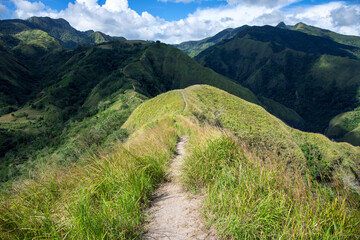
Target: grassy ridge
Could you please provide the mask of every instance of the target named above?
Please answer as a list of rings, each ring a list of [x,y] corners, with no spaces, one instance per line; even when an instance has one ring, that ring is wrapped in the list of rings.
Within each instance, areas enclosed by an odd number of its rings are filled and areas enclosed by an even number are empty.
[[[307,25],[303,23],[299,23],[290,29],[306,33],[312,35],[318,36],[331,39],[342,44],[350,45],[351,46],[360,47],[360,37],[356,36],[344,35],[333,32],[328,30],[315,27]]]
[[[148,204],[148,200],[154,188],[165,176],[166,163],[171,158],[177,138],[176,133],[167,122],[162,122],[159,126],[149,129],[123,145],[114,148],[113,152],[100,157],[90,158],[70,167],[61,167],[51,166],[36,178],[22,183],[15,187],[11,196],[1,199],[0,222],[0,236],[5,239],[33,239],[46,238],[87,239],[128,239],[137,237],[140,233],[140,227],[143,221],[142,209]]]
[[[96,154],[85,155],[74,164],[67,165],[45,164],[36,172],[35,177],[17,182],[0,201],[0,236],[7,239],[27,238],[114,239],[136,238],[142,234],[143,212],[156,185],[165,179],[167,164],[172,157],[178,137],[187,134],[190,138],[189,154],[183,172],[184,182],[188,188],[206,192],[203,213],[209,224],[214,226],[222,238],[261,239],[277,238],[298,239],[323,238],[328,239],[345,238],[352,239],[359,235],[360,209],[358,203],[360,190],[356,184],[360,169],[360,150],[350,145],[331,142],[322,135],[302,132],[289,127],[257,105],[253,104],[210,86],[198,85],[182,90],[189,106],[184,110],[184,98],[179,90],[166,93],[144,103],[134,111],[122,127],[131,134],[126,142],[110,148],[104,148]]]
[[[260,104],[260,103],[256,96],[249,90],[216,73],[210,69],[202,67],[192,59],[179,50],[164,44],[151,44],[144,52],[140,59],[141,60],[127,66],[124,70],[127,77],[138,80],[144,87],[146,91],[153,95],[156,93],[160,93],[174,89],[184,88],[196,84],[208,84],[227,91],[248,101]]]
[[[206,144],[193,144],[193,153],[187,158],[185,170],[185,181],[191,189],[205,189],[206,195],[203,207],[203,214],[207,221],[217,229],[219,235],[225,239],[231,238],[240,239],[277,239],[281,238],[292,239],[353,239],[359,236],[359,209],[355,210],[351,208],[357,205],[349,205],[348,200],[343,194],[338,195],[327,188],[319,185],[309,185],[296,170],[289,173],[287,165],[280,161],[266,162],[252,154],[253,149],[249,151],[231,136],[224,134],[220,137],[209,139]]]
[[[125,125],[119,132],[134,132],[125,143],[118,142],[115,135],[118,124],[122,124],[126,109],[120,107],[126,103],[119,101],[114,104],[104,111],[85,121],[79,126],[72,129],[73,138],[55,153],[50,160],[32,169],[31,177],[15,182],[8,191],[3,193],[0,202],[0,237],[6,239],[64,239],[136,239],[141,233],[144,218],[142,210],[148,205],[150,196],[157,184],[164,180],[168,161],[172,158],[178,137],[179,129],[174,121],[173,114],[183,109],[183,98],[178,92],[163,94],[168,97],[165,103],[160,101],[156,107],[161,106],[167,111],[160,110],[158,119],[148,118],[150,114],[156,113],[153,108],[140,122],[133,121],[134,125]],[[107,127],[111,134],[104,139],[100,136]],[[94,143],[99,141],[108,143],[108,146]],[[70,153],[71,156],[61,155],[61,153]],[[132,105],[136,106],[136,98]],[[141,127],[144,123],[147,127]],[[120,116],[116,113],[120,111]]]
[[[225,40],[229,39],[233,37],[239,32],[247,28],[248,26],[246,25],[241,27],[235,28],[229,28],[222,31],[211,37],[206,38],[198,41],[189,41],[174,45],[177,48],[181,50],[187,54],[191,57],[195,57],[196,56],[201,52],[210,47],[224,40]]]
[[[293,110],[305,120],[304,130],[324,133],[332,118],[346,111],[350,111],[358,107],[358,90],[360,82],[359,76],[360,63],[354,52],[358,51],[358,47],[340,44],[329,39],[306,34],[301,32],[267,26],[262,27],[250,27],[240,32],[233,38],[222,42],[200,53],[195,59],[203,65],[210,67],[215,71],[236,81],[248,88],[258,95],[278,102]],[[276,116],[287,115],[285,111],[275,107],[281,114]]]
[[[352,171],[359,173],[359,150],[347,144],[334,143],[319,134],[306,133],[290,128],[255,105],[250,104],[210,87],[200,87],[196,86],[185,90],[189,103],[189,110],[201,121],[205,122],[205,127],[192,126],[193,131],[191,137],[191,149],[184,168],[185,181],[190,189],[205,190],[204,215],[210,225],[214,225],[223,238],[254,239],[284,238],[289,239],[353,239],[359,235],[359,189],[356,184],[356,176]],[[218,127],[214,128],[206,127],[206,122]]]

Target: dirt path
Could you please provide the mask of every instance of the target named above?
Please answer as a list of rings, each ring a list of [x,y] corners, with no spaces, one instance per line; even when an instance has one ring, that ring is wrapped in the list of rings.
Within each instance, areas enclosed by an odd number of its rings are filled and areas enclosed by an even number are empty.
[[[183,110],[185,111],[188,105],[185,95],[183,91],[181,91],[181,92],[185,105]]]
[[[214,231],[207,230],[203,225],[201,216],[199,212],[201,198],[196,196],[191,195],[183,189],[181,185],[178,181],[185,151],[184,145],[186,144],[187,138],[183,136],[177,144],[177,149],[178,155],[171,164],[169,176],[169,181],[161,186],[156,193],[154,202],[148,213],[150,214],[149,222],[146,228],[147,232],[144,237],[144,239],[162,239],[171,240],[200,239],[217,239],[215,236]]]

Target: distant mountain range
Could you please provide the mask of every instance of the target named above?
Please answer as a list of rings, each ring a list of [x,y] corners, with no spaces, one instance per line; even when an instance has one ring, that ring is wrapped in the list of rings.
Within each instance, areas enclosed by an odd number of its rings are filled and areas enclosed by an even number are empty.
[[[62,19],[52,19],[48,17],[32,17],[26,20],[13,19],[11,20],[0,20],[0,33],[3,35],[16,35],[20,33],[25,31],[30,32],[34,32],[34,30],[37,30],[37,35],[40,34],[39,30],[46,33],[60,43],[63,47],[67,48],[72,49],[82,44],[90,44],[106,42],[111,41],[122,41],[127,39],[120,37],[112,37],[100,32],[95,32],[91,30],[84,32],[79,31],[73,28],[66,20]]]
[[[169,179],[169,166],[179,148],[185,148],[184,158],[175,157],[181,164],[172,170],[185,186],[183,196],[190,189],[203,195],[200,200],[206,209],[203,213],[208,225],[216,230],[220,239],[304,239],[357,239],[360,234],[360,148],[340,141],[360,145],[360,37],[342,35],[303,24],[254,27],[247,26],[225,30],[207,39],[180,44],[176,47],[159,42],[126,39],[92,31],[81,32],[73,28],[63,19],[33,17],[27,20],[0,20],[0,239],[140,239],[145,231],[145,210],[149,207],[157,187]]]
[[[236,34],[217,41],[210,38],[193,43],[193,46],[201,46],[204,50],[195,56],[196,60],[204,66],[209,67],[215,71],[234,80],[253,91],[261,99],[271,99],[282,104],[298,113],[305,121],[303,128],[305,130],[324,133],[329,137],[338,141],[346,141],[356,145],[360,145],[360,121],[358,117],[360,76],[360,37],[342,35],[326,30],[299,23],[292,27],[281,23],[276,27],[267,26],[259,27],[250,27],[246,26],[236,29]],[[191,55],[198,48],[184,50]],[[182,43],[176,46],[181,49],[188,43]],[[211,41],[204,45],[205,41]]]

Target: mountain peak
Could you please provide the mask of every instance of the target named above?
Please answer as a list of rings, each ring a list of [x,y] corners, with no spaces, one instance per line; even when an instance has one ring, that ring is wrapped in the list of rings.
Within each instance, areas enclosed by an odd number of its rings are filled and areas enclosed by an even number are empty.
[[[49,17],[36,17],[34,16],[29,18],[25,21],[31,22],[30,23],[34,24],[39,27],[49,29],[54,27],[58,27],[67,29],[71,29],[73,28],[65,19],[61,18],[57,19],[53,19]]]
[[[275,27],[282,28],[286,29],[287,27],[287,25],[282,21]]]
[[[303,23],[304,22],[301,22],[297,23],[294,27],[294,29],[305,28],[303,27],[309,26]]]

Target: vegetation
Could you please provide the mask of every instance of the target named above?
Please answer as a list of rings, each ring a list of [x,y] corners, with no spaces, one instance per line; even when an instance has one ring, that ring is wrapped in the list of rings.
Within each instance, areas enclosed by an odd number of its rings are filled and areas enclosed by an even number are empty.
[[[348,45],[356,47],[360,47],[360,37],[356,36],[352,36],[339,34],[328,30],[319,28],[312,26],[307,25],[303,23],[299,23],[294,26],[290,29],[294,30],[321,37],[328,38],[339,43]]]
[[[196,56],[201,52],[210,47],[224,40],[226,40],[232,38],[239,32],[247,28],[248,26],[246,25],[241,27],[233,29],[231,28],[226,29],[218,33],[212,37],[207,38],[197,41],[189,41],[174,45],[177,48],[181,50],[187,54],[191,57],[195,57]]]
[[[329,39],[310,35],[301,32],[285,29],[265,26],[263,27],[250,27],[240,32],[233,38],[222,42],[200,53],[196,58],[202,65],[207,66],[219,73],[228,77],[249,88],[256,94],[265,97],[265,106],[271,103],[270,99],[282,104],[296,112],[293,116],[298,115],[305,120],[305,123],[297,125],[291,123],[291,119],[285,121],[294,126],[298,127],[303,125],[304,130],[324,133],[331,119],[344,112],[350,111],[358,107],[358,90],[360,82],[359,74],[360,64],[356,54],[357,47],[338,43]],[[274,105],[278,116],[287,115],[284,110]],[[355,140],[350,142],[355,144]]]
[[[178,49],[158,42],[130,41],[91,31],[80,32],[72,28],[65,20],[33,17],[27,20],[5,20],[0,22],[0,239],[137,239],[142,237],[145,212],[155,188],[166,179],[168,164],[173,157],[176,143],[181,136],[189,136],[188,155],[181,175],[184,186],[197,193],[204,193],[203,214],[209,226],[214,226],[221,238],[260,239],[284,238],[289,239],[353,239],[359,237],[360,209],[360,150],[346,143],[336,143],[319,134],[307,133],[291,128],[266,110],[293,126],[323,132],[329,123],[326,133],[333,138],[359,144],[358,93],[360,70],[356,44],[349,44],[286,29],[266,27],[248,27],[226,30],[213,37],[190,45],[198,50],[213,45],[195,57],[204,67]],[[257,95],[229,78],[250,87]],[[208,67],[224,74],[230,78],[220,75]]]
[[[38,161],[38,155],[44,156],[57,153],[59,159],[75,159],[82,155],[84,149],[92,148],[81,142],[79,149],[75,150],[77,143],[71,141],[75,136],[71,133],[76,129],[87,129],[90,133],[99,135],[94,142],[98,147],[111,132],[110,126],[117,130],[112,123],[101,125],[97,124],[98,119],[108,118],[115,122],[115,116],[119,119],[126,119],[131,112],[130,107],[121,112],[122,106],[114,117],[109,113],[107,117],[98,116],[101,112],[115,102],[120,102],[126,107],[142,100],[172,89],[186,87],[196,83],[207,83],[227,90],[250,101],[258,103],[257,98],[247,89],[212,71],[201,66],[180,51],[168,45],[157,43],[141,42],[135,43],[125,41],[99,44],[94,46],[81,46],[72,51],[50,48],[43,54],[29,55],[30,59],[16,58],[14,53],[7,51],[9,58],[4,58],[4,72],[9,78],[13,92],[4,91],[3,115],[0,119],[0,132],[2,139],[0,146],[2,153],[0,177],[1,181],[11,180],[15,176],[24,174],[19,166],[26,162]],[[27,43],[45,49],[47,43],[52,42],[53,38],[38,29],[25,34],[35,43]],[[24,79],[25,73],[34,78],[37,82],[27,82],[32,78]],[[24,88],[24,96],[16,88]],[[21,101],[15,101],[14,93]],[[21,76],[22,67],[26,72]],[[39,38],[31,38],[33,33]],[[88,140],[92,142],[92,136],[88,136]],[[15,79],[10,79],[14,76],[20,76]],[[18,64],[10,66],[13,62]]]
[[[184,135],[190,136],[189,155],[183,170],[184,182],[190,189],[207,192],[204,201],[204,216],[223,238],[277,238],[282,236],[288,238],[352,238],[359,235],[359,219],[358,192],[355,174],[359,173],[359,150],[347,144],[334,143],[320,135],[300,132],[287,126],[260,107],[210,86],[200,85],[182,90],[172,91],[145,102],[135,110],[122,127],[131,134],[124,143],[117,143],[114,147],[98,149],[99,153],[81,156],[75,164],[46,163],[37,168],[32,177],[14,183],[1,200],[0,221],[1,236],[6,239],[29,238],[54,238],[85,239],[92,238],[115,239],[136,238],[141,236],[144,215],[143,211],[148,205],[151,194],[157,185],[165,179],[167,164],[172,157],[177,139]],[[186,110],[182,93],[188,103]]]
[[[122,37],[111,37],[99,32],[90,31],[84,32],[79,31],[73,28],[66,20],[62,19],[54,19],[47,17],[32,17],[26,20],[15,19],[11,20],[0,20],[0,33],[7,35],[15,35],[19,34],[24,35],[29,32],[37,31],[41,31],[46,33],[53,38],[58,42],[65,48],[73,49],[80,45],[85,44],[90,44],[113,41],[121,41],[126,40]],[[31,38],[30,41],[34,41]]]
[[[222,238],[253,239],[285,238],[290,239],[331,239],[335,238],[352,239],[359,235],[359,194],[345,189],[360,189],[348,181],[349,175],[355,182],[357,177],[352,171],[359,171],[358,164],[359,150],[347,144],[334,143],[320,135],[301,132],[286,126],[259,107],[230,96],[226,93],[209,87],[191,87],[184,92],[190,101],[190,109],[204,125],[192,125],[190,154],[187,159],[184,169],[184,180],[189,188],[198,191],[205,191],[203,213],[209,224],[215,227]],[[208,127],[209,123],[217,127]]]

